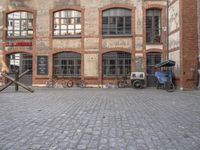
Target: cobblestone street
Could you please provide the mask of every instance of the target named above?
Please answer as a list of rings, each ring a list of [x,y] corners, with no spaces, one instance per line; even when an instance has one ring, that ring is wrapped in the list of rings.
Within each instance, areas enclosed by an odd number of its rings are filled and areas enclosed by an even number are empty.
[[[170,93],[163,90],[147,89],[140,90],[128,89],[102,89],[90,88],[80,89],[76,88],[72,89],[45,89],[39,88],[33,93],[29,93],[24,91],[15,93],[10,89],[0,93],[0,150],[85,150],[140,150],[200,150],[200,91],[192,92],[184,92],[178,91]]]

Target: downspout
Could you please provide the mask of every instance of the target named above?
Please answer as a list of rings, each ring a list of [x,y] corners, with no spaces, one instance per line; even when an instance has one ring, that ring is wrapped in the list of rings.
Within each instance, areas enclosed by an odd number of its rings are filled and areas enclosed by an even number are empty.
[[[168,61],[169,57],[169,2],[170,1],[166,0],[167,2],[166,15],[166,36],[167,34],[166,38],[166,42],[167,54],[166,58]]]

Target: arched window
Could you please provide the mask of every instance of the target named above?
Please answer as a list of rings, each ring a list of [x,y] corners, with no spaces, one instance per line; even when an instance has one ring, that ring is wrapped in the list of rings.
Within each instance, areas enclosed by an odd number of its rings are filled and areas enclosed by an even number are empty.
[[[56,76],[60,76],[58,75],[65,76],[80,76],[81,72],[81,55],[79,53],[71,52],[60,52],[62,53],[58,53],[54,55],[53,60],[53,74]]]
[[[117,8],[113,8],[115,9],[110,9],[103,11],[102,26],[102,34],[105,35],[130,35],[131,33],[131,11],[129,9]]]
[[[53,31],[53,35],[56,36],[67,36],[80,35],[81,33],[81,12],[74,10],[61,10],[63,11],[58,11],[54,13],[53,18],[54,18]]]
[[[23,11],[16,11],[18,12],[14,12],[7,14],[7,37],[32,37],[33,35],[33,14],[29,12]]]
[[[130,75],[131,69],[131,54],[126,52],[111,52],[103,54],[103,75],[106,76],[125,76]]]
[[[162,29],[161,26],[161,11],[158,9],[148,9],[146,13],[146,42],[149,43],[161,43],[161,33]]]

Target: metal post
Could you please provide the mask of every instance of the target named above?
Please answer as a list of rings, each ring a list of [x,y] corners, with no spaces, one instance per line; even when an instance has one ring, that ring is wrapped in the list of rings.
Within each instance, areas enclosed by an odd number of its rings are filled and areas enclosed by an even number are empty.
[[[19,70],[17,68],[15,71],[15,81],[19,81]],[[15,91],[17,92],[19,88],[18,86],[19,85],[15,83]]]
[[[169,57],[169,2],[170,1],[166,0],[167,2],[166,15],[166,23],[167,21],[166,30],[166,35],[167,33],[166,41],[167,53],[167,57],[166,57],[168,61]]]

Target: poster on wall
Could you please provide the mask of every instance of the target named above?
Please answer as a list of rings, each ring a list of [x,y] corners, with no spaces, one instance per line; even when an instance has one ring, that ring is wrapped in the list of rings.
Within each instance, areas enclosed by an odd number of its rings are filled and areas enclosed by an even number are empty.
[[[48,56],[37,56],[37,75],[48,75]]]

